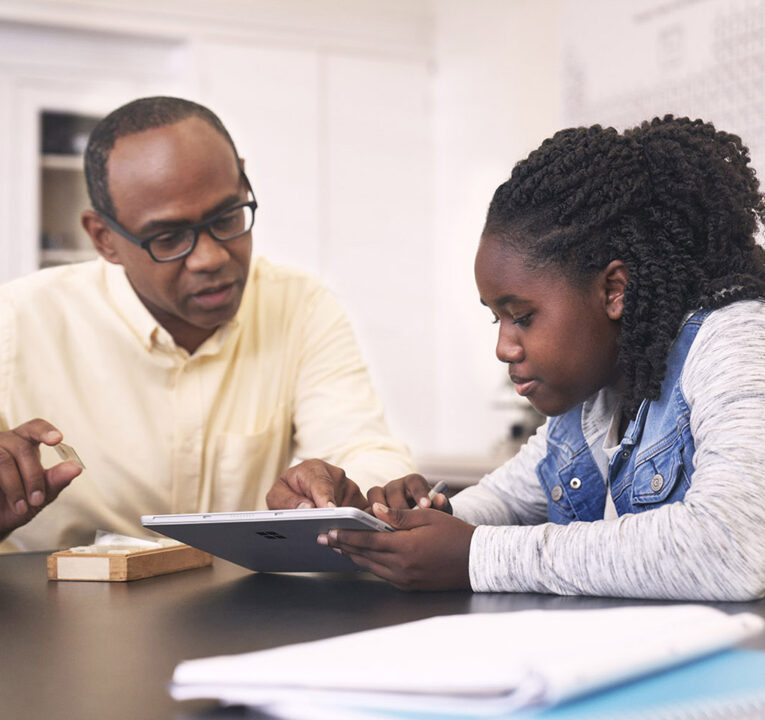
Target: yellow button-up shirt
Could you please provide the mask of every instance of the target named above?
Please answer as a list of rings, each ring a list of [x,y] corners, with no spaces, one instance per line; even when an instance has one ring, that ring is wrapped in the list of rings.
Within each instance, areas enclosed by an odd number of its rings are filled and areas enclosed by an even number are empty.
[[[41,271],[0,286],[0,430],[11,429],[37,416],[54,424],[77,451],[87,468],[52,504],[0,546],[3,551],[59,548],[92,542],[96,528],[141,536],[140,515],[153,514],[265,509],[265,492],[294,458],[319,457],[342,467],[363,489],[413,471],[408,449],[391,438],[347,318],[332,295],[310,275],[274,266],[261,259],[254,261],[238,314],[189,355],[149,313],[131,287],[121,267],[99,260]],[[41,446],[45,468],[60,461],[50,448]]]

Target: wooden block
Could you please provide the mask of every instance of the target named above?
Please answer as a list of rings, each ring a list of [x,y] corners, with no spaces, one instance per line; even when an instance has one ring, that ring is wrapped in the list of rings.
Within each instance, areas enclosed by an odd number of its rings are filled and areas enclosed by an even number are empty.
[[[50,580],[125,581],[133,580],[206,566],[212,564],[212,555],[182,543],[156,548],[114,547],[101,545],[83,546],[53,553],[47,557],[47,575]]]

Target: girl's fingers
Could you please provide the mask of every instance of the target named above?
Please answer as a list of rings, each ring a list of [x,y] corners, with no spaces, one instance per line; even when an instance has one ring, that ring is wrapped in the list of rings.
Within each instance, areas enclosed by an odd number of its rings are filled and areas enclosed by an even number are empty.
[[[372,573],[384,580],[396,584],[397,576],[393,570],[383,563],[369,556],[348,552],[342,553],[348,557],[361,569]]]

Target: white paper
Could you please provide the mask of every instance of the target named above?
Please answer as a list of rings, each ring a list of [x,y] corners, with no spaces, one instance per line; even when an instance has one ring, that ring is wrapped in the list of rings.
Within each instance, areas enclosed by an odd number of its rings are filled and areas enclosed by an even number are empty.
[[[166,538],[160,538],[152,540],[123,535],[99,529],[96,533],[93,545],[99,546],[146,549],[156,549],[181,544],[178,541]]]
[[[747,612],[732,616],[706,606],[674,605],[571,611],[541,610],[506,613],[479,613],[436,617],[396,626],[246,654],[187,661],[175,668],[172,692],[175,698],[214,697],[228,703],[264,706],[288,703],[316,707],[366,707],[433,710],[443,707],[454,711],[469,710],[477,714],[494,714],[532,703],[553,703],[728,647],[763,630],[764,620]]]

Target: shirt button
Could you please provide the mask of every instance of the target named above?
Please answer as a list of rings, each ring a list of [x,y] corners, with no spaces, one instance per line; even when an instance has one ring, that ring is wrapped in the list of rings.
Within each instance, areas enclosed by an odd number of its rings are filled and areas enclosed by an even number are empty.
[[[578,490],[581,486],[581,480],[577,477],[575,477],[571,479],[570,483],[570,487],[575,490]]]
[[[651,481],[651,487],[654,492],[659,492],[662,488],[664,484],[664,477],[660,474],[655,474]]]
[[[563,488],[559,485],[557,485],[552,488],[551,495],[553,501],[558,502],[562,498],[563,494]]]

